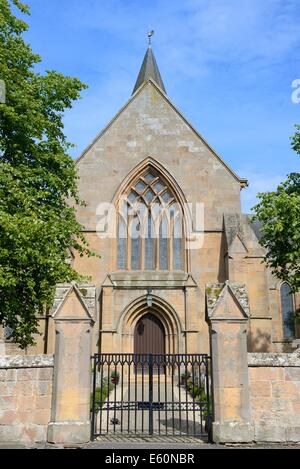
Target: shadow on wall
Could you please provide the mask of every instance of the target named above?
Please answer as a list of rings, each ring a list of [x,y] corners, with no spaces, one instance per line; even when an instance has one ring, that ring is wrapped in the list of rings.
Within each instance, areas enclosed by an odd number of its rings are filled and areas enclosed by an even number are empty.
[[[260,329],[256,329],[255,333],[251,332],[248,336],[248,350],[251,352],[260,352],[262,353],[271,351],[271,336],[270,334],[266,332],[262,332]]]
[[[218,283],[225,283],[225,282],[228,278],[228,259],[226,258],[226,254],[228,249],[226,240],[225,235],[225,228],[224,219],[223,221],[223,231],[221,243],[221,247],[219,259],[218,279]]]

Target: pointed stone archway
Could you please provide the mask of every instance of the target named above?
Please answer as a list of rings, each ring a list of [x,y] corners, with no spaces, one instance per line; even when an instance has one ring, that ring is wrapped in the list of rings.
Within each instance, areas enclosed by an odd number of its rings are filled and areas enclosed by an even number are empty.
[[[142,319],[150,314],[152,317],[152,328],[155,321],[158,332],[159,327],[161,336],[164,335],[164,353],[171,354],[185,353],[185,348],[183,328],[175,310],[165,301],[161,298],[153,294],[153,303],[150,309],[147,303],[146,295],[137,299],[126,308],[122,315],[117,328],[118,333],[120,333],[122,339],[121,342],[122,353],[134,353],[135,349],[135,334],[137,326]],[[148,325],[151,328],[150,322]]]

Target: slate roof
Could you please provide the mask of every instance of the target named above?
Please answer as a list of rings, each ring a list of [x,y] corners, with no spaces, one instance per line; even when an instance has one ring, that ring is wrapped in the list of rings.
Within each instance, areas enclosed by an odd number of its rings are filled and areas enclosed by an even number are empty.
[[[259,220],[251,221],[251,215],[247,215],[247,217],[251,227],[255,234],[258,240],[260,240],[262,237],[262,224]]]
[[[247,214],[235,213],[230,214],[224,214],[225,231],[227,243],[229,249],[238,234],[246,248],[249,242],[251,242],[252,246],[256,246],[255,250],[256,249],[262,250],[263,249],[258,243],[262,236],[261,229],[262,224],[258,221],[251,221],[251,215]]]
[[[145,55],[138,77],[132,95],[136,92],[144,82],[147,82],[150,78],[157,84],[162,91],[166,94],[166,90],[163,83],[161,75],[159,71],[155,57],[153,52],[151,46],[149,46]]]

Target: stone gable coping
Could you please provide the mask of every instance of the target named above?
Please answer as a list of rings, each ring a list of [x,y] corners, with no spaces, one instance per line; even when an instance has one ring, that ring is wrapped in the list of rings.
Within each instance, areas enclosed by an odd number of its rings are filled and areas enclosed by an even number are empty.
[[[227,243],[228,252],[230,252],[234,241],[238,237],[240,241],[247,251],[247,257],[263,257],[265,253],[265,249],[260,245],[257,237],[249,219],[249,215],[238,213],[224,214],[224,222],[225,232]]]
[[[146,86],[151,85],[155,88],[162,97],[185,123],[191,130],[203,143],[212,153],[217,159],[240,184],[241,188],[244,188],[248,186],[248,181],[244,178],[240,178],[233,170],[223,159],[216,151],[195,128],[183,115],[181,111],[172,103],[168,96],[166,96],[159,86],[155,82],[152,78],[143,83],[139,88],[129,99],[125,104],[107,125],[104,129],[101,130],[96,137],[87,147],[82,153],[76,161],[76,165],[81,161],[97,141],[98,139],[102,137],[119,117],[127,108],[130,104],[142,91]]]
[[[221,303],[228,288],[233,295],[236,299],[238,303],[243,311],[246,317],[250,317],[250,311],[248,297],[246,287],[244,284],[236,283],[232,283],[226,280],[226,283],[221,283],[207,284],[206,287],[207,309],[208,313],[208,317],[212,317],[215,310],[219,303]]]
[[[0,369],[21,368],[52,368],[54,365],[54,355],[36,355],[34,356],[0,356]]]
[[[70,284],[58,284],[56,288],[55,296],[53,304],[50,313],[51,316],[55,316],[57,312],[67,297],[70,291],[74,288],[80,296],[80,299],[91,317],[92,319],[95,315],[96,303],[96,289],[94,285],[88,284],[78,284],[74,282]]]
[[[206,285],[206,292],[207,304],[208,316],[212,316],[211,315],[217,303],[225,285],[224,283],[212,283]]]

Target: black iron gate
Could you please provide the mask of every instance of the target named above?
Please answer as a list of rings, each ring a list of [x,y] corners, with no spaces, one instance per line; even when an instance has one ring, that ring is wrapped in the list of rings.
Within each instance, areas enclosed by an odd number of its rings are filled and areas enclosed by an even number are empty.
[[[208,355],[202,354],[155,355],[149,354],[97,354],[92,357],[93,381],[93,389],[91,402],[92,422],[92,439],[109,434],[185,436],[210,436],[212,406],[210,388],[210,359]]]

